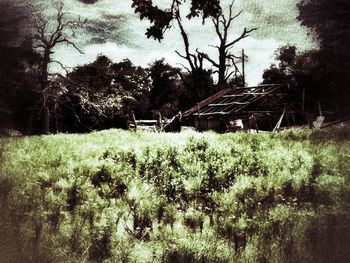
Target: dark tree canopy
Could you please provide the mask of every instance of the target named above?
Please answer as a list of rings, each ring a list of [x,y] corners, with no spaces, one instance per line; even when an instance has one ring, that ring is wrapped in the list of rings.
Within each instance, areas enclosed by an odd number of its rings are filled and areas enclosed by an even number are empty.
[[[57,100],[58,104],[56,113],[60,131],[77,132],[84,132],[115,127],[126,128],[128,116],[133,110],[137,116],[147,113],[149,106],[148,97],[148,93],[150,89],[150,83],[148,70],[135,66],[128,60],[117,63],[113,63],[110,59],[105,56],[101,55],[92,63],[77,67],[64,78],[55,79],[54,85],[60,85],[63,92]],[[54,112],[54,105],[51,104],[51,111]]]
[[[349,103],[350,99],[349,85],[350,81],[350,2],[347,0],[335,0],[331,1],[327,0],[302,0],[298,5],[300,13],[298,19],[314,33],[320,44],[320,49],[317,53],[316,59],[320,62],[319,72],[323,72],[324,76],[327,76],[328,100],[332,106],[333,110],[341,115],[347,115],[350,111]]]
[[[295,46],[288,45],[280,48],[275,52],[275,56],[279,63],[277,66],[273,64],[270,68],[265,70],[263,74],[263,84],[285,84],[289,100],[293,105],[299,105],[297,110],[303,113],[306,112],[315,116],[320,114],[319,110],[320,105],[322,105],[323,113],[331,117],[329,114],[332,109],[331,105],[332,101],[330,86],[331,86],[331,78],[328,72],[323,71],[321,62],[319,60],[318,55],[318,51],[298,52]]]
[[[148,38],[152,37],[155,39],[159,40],[163,39],[163,35],[167,29],[171,28],[171,22],[176,19],[177,13],[178,12],[177,7],[180,6],[186,2],[186,0],[173,0],[167,8],[163,10],[157,6],[153,4],[152,0],[132,0],[132,6],[135,10],[135,13],[139,13],[141,19],[146,18],[151,22],[151,26],[147,29],[146,34]],[[220,1],[218,0],[192,0],[190,10],[188,11],[187,18],[190,19],[195,17],[202,16],[203,22],[206,18],[218,16],[221,12]]]
[[[151,110],[160,111],[164,116],[172,118],[179,110],[180,102],[180,98],[183,94],[183,87],[182,83],[180,83],[178,75],[178,69],[174,68],[165,62],[164,59],[156,61],[150,65],[150,76],[152,80],[152,86],[149,98],[150,98]]]
[[[33,50],[31,46],[31,39],[26,35],[25,28],[29,15],[28,11],[22,6],[10,0],[3,0],[0,4],[0,96],[0,126],[8,128],[15,128],[20,129],[24,134],[30,128],[28,121],[30,117],[30,113],[36,102],[38,95],[35,90],[38,84],[36,76],[38,67],[40,60],[40,55]]]

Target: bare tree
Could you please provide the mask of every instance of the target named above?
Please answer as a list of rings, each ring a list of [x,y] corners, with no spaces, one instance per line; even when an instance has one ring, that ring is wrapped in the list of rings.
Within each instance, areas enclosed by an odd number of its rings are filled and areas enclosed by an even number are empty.
[[[62,63],[52,59],[52,54],[54,54],[54,48],[60,44],[65,44],[71,46],[80,53],[83,53],[71,39],[74,37],[76,30],[83,27],[86,21],[79,18],[75,20],[65,18],[67,14],[64,10],[64,6],[63,2],[58,2],[53,4],[53,8],[55,9],[55,17],[53,21],[43,15],[44,14],[33,7],[33,15],[34,15],[32,24],[33,36],[33,47],[41,51],[42,55],[42,59],[39,78],[41,98],[40,104],[41,108],[42,116],[43,133],[50,133],[50,112],[47,103],[48,98],[50,95],[50,84],[48,68],[50,63],[58,63],[62,68],[66,70]]]
[[[201,52],[196,49],[196,53],[192,53],[190,52],[188,36],[183,27],[179,7],[176,0],[171,8],[176,8],[175,17],[176,20],[181,32],[185,47],[185,56],[176,51],[179,56],[187,60],[192,71],[203,67],[203,59],[209,61],[216,70],[212,73],[218,73],[218,89],[224,88],[231,77],[238,72],[237,62],[243,58],[233,55],[230,51],[234,46],[234,45],[244,38],[248,37],[250,32],[252,32],[258,29],[256,28],[249,29],[245,28],[239,37],[229,40],[229,31],[235,19],[240,16],[243,11],[241,11],[236,14],[233,13],[233,2],[230,4],[228,18],[222,11],[215,17],[211,19],[220,42],[218,46],[214,46],[219,52],[218,62],[211,58],[205,53]]]
[[[183,68],[187,70],[190,75],[192,79],[193,85],[198,98],[200,98],[204,95],[203,92],[203,84],[206,85],[206,83],[199,83],[198,80],[203,78],[203,73],[205,76],[206,71],[203,66],[204,55],[196,50],[196,52],[190,52],[190,46],[188,34],[186,32],[182,23],[182,18],[180,13],[179,2],[174,0],[172,6],[172,11],[175,15],[174,17],[180,30],[184,45],[185,49],[185,54],[181,54],[179,51],[175,51],[180,57],[186,59],[189,65],[189,68],[181,64]],[[181,71],[177,71],[185,85],[190,85],[186,79],[182,74]]]
[[[238,69],[236,61],[238,60],[245,59],[233,55],[230,51],[234,46],[237,43],[241,40],[249,36],[248,34],[258,29],[256,28],[249,29],[245,28],[239,37],[229,40],[229,30],[232,25],[232,23],[236,18],[240,16],[243,11],[242,10],[236,14],[233,14],[233,0],[229,7],[229,13],[227,18],[224,13],[219,14],[216,18],[212,18],[212,22],[215,28],[215,31],[220,40],[220,44],[214,47],[218,50],[219,56],[218,61],[213,61],[207,54],[196,51],[199,53],[216,68],[215,72],[219,74],[218,80],[218,84],[219,88],[223,88],[227,83],[229,79],[233,74],[237,73]],[[227,64],[228,61],[231,64]],[[230,65],[229,67],[226,65]]]
[[[191,53],[190,50],[189,38],[183,26],[182,22],[182,18],[180,12],[179,4],[178,1],[174,1],[172,7],[172,9],[176,9],[175,14],[175,18],[180,30],[182,38],[184,43],[185,49],[185,53],[184,55],[177,51],[175,51],[179,56],[187,60],[189,64],[190,68],[185,67],[188,71],[193,72],[200,69],[203,69],[203,57],[201,53]]]

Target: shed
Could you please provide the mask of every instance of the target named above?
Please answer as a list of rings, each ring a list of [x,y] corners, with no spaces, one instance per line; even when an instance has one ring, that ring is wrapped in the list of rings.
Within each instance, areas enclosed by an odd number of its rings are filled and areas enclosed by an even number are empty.
[[[242,130],[272,130],[282,125],[288,126],[295,125],[298,121],[298,112],[292,108],[296,106],[288,102],[287,87],[280,84],[266,84],[257,86],[247,87],[229,88],[222,90],[206,99],[198,103],[183,113],[184,122],[188,125],[193,126],[199,131],[212,130],[220,132]]]

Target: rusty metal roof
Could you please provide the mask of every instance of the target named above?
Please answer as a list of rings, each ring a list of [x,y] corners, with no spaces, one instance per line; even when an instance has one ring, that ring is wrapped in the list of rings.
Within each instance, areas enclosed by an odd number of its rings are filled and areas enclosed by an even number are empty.
[[[200,102],[199,103],[183,113],[184,118],[191,115],[209,116],[212,115],[225,115],[235,113],[240,113],[247,110],[254,111],[262,111],[266,112],[270,110],[272,106],[282,102],[282,100],[285,95],[280,84],[268,84],[249,87],[231,88],[225,89]]]

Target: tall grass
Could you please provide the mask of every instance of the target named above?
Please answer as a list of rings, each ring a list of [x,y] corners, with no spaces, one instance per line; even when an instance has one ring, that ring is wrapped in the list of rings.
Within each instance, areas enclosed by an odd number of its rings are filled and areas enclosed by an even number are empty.
[[[0,187],[2,216],[0,227],[4,236],[0,245],[0,256],[10,262],[256,262],[349,262],[350,240],[350,139],[349,132],[342,130],[315,133],[298,131],[254,134],[245,133],[225,134],[187,132],[175,134],[162,134],[110,130],[82,135],[74,134],[0,139]]]

